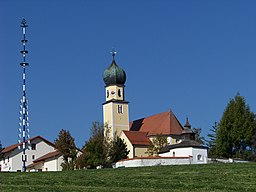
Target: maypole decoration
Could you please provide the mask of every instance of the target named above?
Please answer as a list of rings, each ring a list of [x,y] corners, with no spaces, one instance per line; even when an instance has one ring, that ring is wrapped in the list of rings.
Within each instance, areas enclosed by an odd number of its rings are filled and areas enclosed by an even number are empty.
[[[21,40],[23,47],[23,51],[22,49],[21,53],[23,57],[23,62],[19,64],[22,66],[23,70],[22,79],[23,79],[22,92],[22,97],[20,101],[20,116],[19,131],[19,135],[18,133],[19,138],[18,142],[23,145],[19,146],[19,150],[21,147],[22,151],[22,172],[26,172],[26,159],[27,161],[26,152],[26,147],[29,148],[30,148],[30,141],[29,128],[28,107],[28,101],[26,98],[26,66],[30,65],[26,62],[26,54],[28,54],[28,52],[26,49],[26,42],[27,44],[26,35],[26,29],[28,26],[24,17],[21,23],[22,31],[23,35],[23,39]],[[26,142],[27,139],[27,144]]]

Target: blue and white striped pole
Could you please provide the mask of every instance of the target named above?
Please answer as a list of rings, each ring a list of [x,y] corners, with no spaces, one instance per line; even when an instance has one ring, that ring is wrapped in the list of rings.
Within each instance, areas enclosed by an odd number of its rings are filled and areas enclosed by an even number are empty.
[[[22,31],[23,35],[23,39],[21,41],[23,46],[23,50],[21,51],[23,58],[23,62],[19,64],[22,66],[23,70],[22,79],[23,79],[22,92],[22,96],[20,108],[21,108],[20,113],[20,121],[19,126],[20,124],[19,133],[19,143],[22,143],[22,172],[26,172],[26,139],[28,139],[28,144],[30,144],[30,139],[29,141],[30,136],[29,135],[29,131],[28,126],[29,128],[28,115],[28,102],[26,98],[26,66],[30,65],[26,62],[26,55],[28,52],[26,49],[26,42],[27,44],[26,35],[26,27],[28,27],[27,23],[26,25],[26,21],[23,17],[23,19],[21,23]]]

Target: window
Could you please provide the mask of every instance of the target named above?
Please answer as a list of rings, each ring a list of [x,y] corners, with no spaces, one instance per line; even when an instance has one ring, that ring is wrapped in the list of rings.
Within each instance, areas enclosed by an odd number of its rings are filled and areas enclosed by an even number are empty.
[[[9,155],[7,159],[8,159],[7,161],[9,162],[9,161]]]
[[[118,96],[121,97],[122,96],[121,91],[122,90],[118,89]]]
[[[118,112],[119,114],[123,114],[123,106],[122,105],[118,105]]]
[[[36,144],[34,143],[31,144],[31,149],[34,150],[36,150]]]
[[[107,98],[109,98],[109,90],[107,90]]]
[[[173,157],[175,157],[175,152],[173,152]]]
[[[32,160],[36,159],[35,158],[35,155],[32,155]]]
[[[199,161],[203,161],[203,159],[202,155],[198,154],[197,157],[198,162]]]

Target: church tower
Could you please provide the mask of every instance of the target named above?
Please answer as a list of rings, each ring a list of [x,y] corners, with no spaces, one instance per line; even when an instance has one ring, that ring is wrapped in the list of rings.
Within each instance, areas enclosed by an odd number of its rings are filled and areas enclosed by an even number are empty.
[[[129,130],[129,118],[128,103],[125,99],[124,89],[125,85],[126,77],[125,71],[116,64],[115,59],[116,52],[112,50],[112,57],[113,57],[111,65],[104,71],[103,78],[105,85],[105,89],[106,101],[103,105],[103,114],[104,122],[105,126],[107,124],[110,130],[108,131],[110,131],[109,135],[111,139],[113,139],[115,135],[120,136],[121,132],[124,130]]]

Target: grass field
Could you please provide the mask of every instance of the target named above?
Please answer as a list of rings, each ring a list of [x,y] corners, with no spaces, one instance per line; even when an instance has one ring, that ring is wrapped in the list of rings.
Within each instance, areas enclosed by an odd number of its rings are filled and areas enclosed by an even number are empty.
[[[124,191],[128,192],[136,191],[145,192],[154,191],[158,192],[163,191],[205,191],[256,191],[256,163],[244,163],[242,164],[218,164],[196,165],[161,166],[155,167],[131,168],[112,169],[92,170],[53,172],[21,173],[0,173],[0,191],[28,191],[32,192],[37,191],[49,192],[54,191],[64,192],[68,191],[84,191],[107,192],[114,191],[119,192]]]

